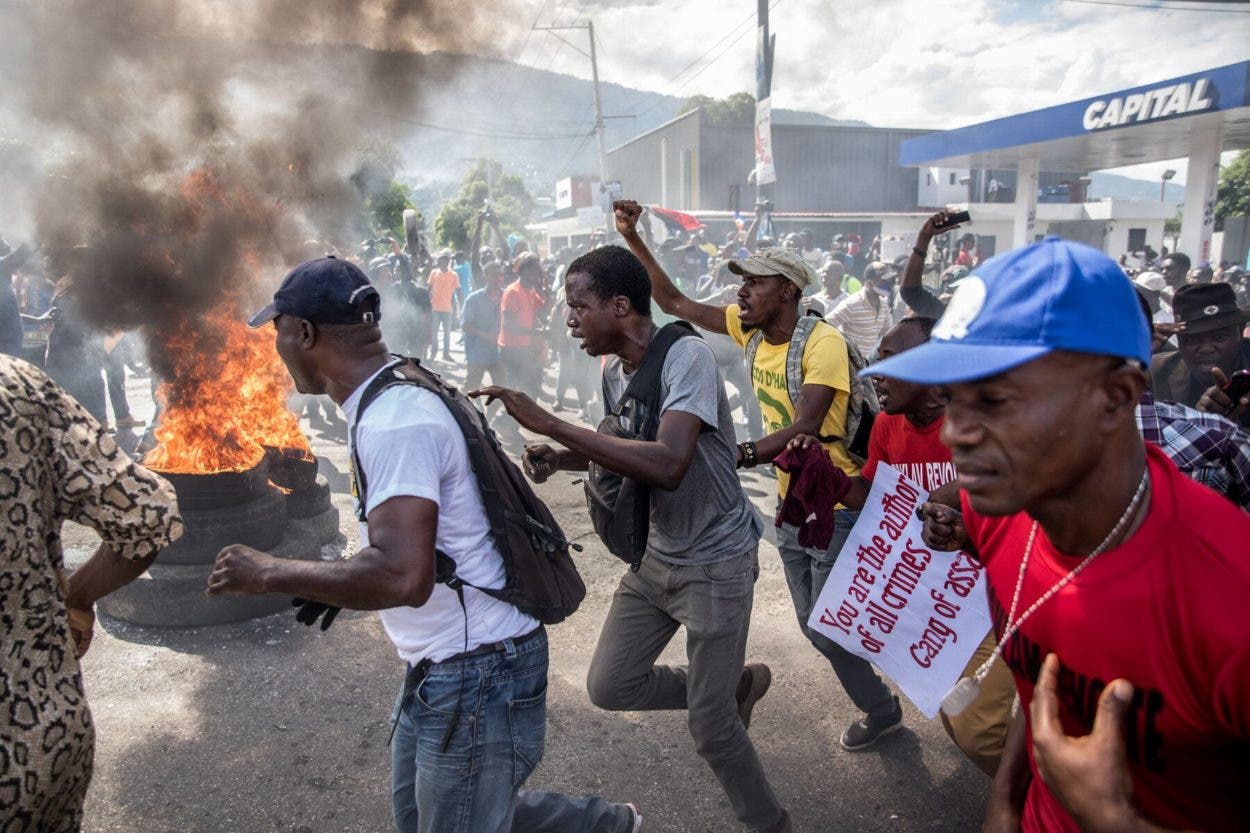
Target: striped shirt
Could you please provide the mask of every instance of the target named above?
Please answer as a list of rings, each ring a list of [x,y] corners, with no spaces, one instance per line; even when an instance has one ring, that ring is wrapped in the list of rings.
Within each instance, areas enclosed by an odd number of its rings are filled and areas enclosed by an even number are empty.
[[[875,292],[870,286],[865,285],[858,291],[843,300],[830,312],[826,312],[826,321],[838,329],[848,341],[852,342],[866,358],[873,353],[882,337],[895,323],[889,300],[878,295],[875,299],[878,303],[875,309],[867,294]]]

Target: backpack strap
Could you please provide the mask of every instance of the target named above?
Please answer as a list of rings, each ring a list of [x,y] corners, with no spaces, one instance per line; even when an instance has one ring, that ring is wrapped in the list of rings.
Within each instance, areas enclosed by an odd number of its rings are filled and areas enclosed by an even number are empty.
[[[698,337],[698,334],[688,322],[678,320],[661,327],[651,340],[641,361],[626,387],[614,412],[619,415],[624,404],[631,399],[644,403],[648,406],[647,415],[657,423],[659,415],[655,413],[660,404],[661,381],[664,364],[669,351],[678,340],[687,337]]]
[[[394,371],[406,361],[418,362],[393,355],[396,360],[379,372],[371,381],[362,394],[350,432],[351,462],[355,495],[357,499],[357,519],[363,523],[367,521],[366,501],[367,497],[367,481],[358,456],[357,428],[367,408],[386,390],[397,385],[411,383],[407,379],[395,376]]]
[[[701,337],[688,322],[678,320],[664,326],[653,337],[613,412],[619,418],[631,400],[641,403],[643,423],[634,427],[639,437],[648,441],[653,440],[659,424],[662,389],[662,372],[669,351],[678,340],[688,337]],[[634,481],[635,496],[634,507],[634,529],[641,530],[649,527],[651,505],[650,486]],[[630,566],[633,572],[638,572],[646,547],[646,536],[639,536]]]
[[[419,359],[394,356],[396,360],[378,373],[362,394],[351,433],[351,463],[358,507],[357,518],[366,523],[367,480],[358,456],[357,427],[367,407],[388,389],[401,385],[412,385],[435,394],[448,410],[465,440],[470,466],[474,473],[493,540],[498,548],[506,546],[508,523],[522,523],[532,538],[542,542],[549,551],[559,546],[581,550],[581,546],[567,541],[560,532],[530,517],[506,508],[495,484],[481,474],[486,469],[481,460],[491,450],[483,446],[483,437],[488,443],[493,441],[484,414],[478,409],[459,407],[454,400],[453,392],[438,375],[422,367]],[[462,596],[464,585],[506,602],[503,589],[483,588],[461,579],[455,574],[456,562],[445,553],[436,550],[436,582],[446,584]]]
[[[807,310],[805,315],[801,316],[797,322],[788,347],[786,359],[786,377],[788,392],[796,412],[798,407],[804,382],[803,361],[807,345],[818,324],[824,321],[823,316],[813,310]],[[825,444],[841,440],[842,437],[818,434],[816,439]],[[851,386],[855,384],[853,367],[851,369]]]
[[[762,330],[756,329],[751,332],[745,347],[747,368],[752,378],[757,354],[764,337]]]
[[[803,360],[807,344],[816,326],[822,319],[815,315],[803,315],[797,321],[788,346],[785,366],[787,386],[792,405],[797,411],[803,384]]]

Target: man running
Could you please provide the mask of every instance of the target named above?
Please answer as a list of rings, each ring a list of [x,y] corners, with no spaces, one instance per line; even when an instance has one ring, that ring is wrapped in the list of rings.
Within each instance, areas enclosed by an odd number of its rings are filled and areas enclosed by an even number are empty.
[[[847,344],[841,333],[824,322],[815,323],[803,349],[801,361],[802,383],[797,403],[790,396],[786,364],[799,319],[802,291],[817,278],[813,269],[792,252],[772,247],[761,249],[744,260],[731,261],[730,269],[743,278],[736,305],[722,306],[694,301],[680,292],[646,246],[635,227],[642,208],[634,201],[619,201],[615,211],[617,230],[647,270],[655,300],[662,310],[712,332],[728,335],[746,350],[758,331],[751,377],[769,434],[738,446],[738,465],[743,468],[773,461],[794,437],[804,434],[820,436],[834,464],[852,477],[860,472],[848,453],[846,437],[852,379]],[[857,512],[838,509],[831,543],[824,551],[800,547],[797,527],[784,523],[778,530],[777,543],[800,628],[816,648],[828,659],[852,702],[867,715],[844,730],[840,744],[849,751],[866,748],[901,725],[902,712],[897,699],[866,660],[857,657],[807,626],[810,612],[856,519]],[[785,496],[789,481],[784,472],[778,472],[779,501]]]

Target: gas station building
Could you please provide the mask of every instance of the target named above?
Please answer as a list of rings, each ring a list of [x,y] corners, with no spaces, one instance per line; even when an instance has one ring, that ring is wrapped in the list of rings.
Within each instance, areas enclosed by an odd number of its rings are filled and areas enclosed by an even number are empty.
[[[1011,247],[1027,244],[1050,232],[1083,240],[1114,255],[1134,249],[1117,220],[1131,216],[1139,226],[1159,224],[1159,232],[1147,237],[1156,241],[1162,237],[1162,221],[1171,216],[1171,208],[1159,202],[1159,217],[1152,217],[1144,203],[1108,201],[1042,205],[1043,213],[1039,216],[1039,171],[1094,171],[1177,158],[1188,157],[1181,235],[1178,247],[1196,263],[1220,259],[1211,247],[1221,152],[1250,147],[1250,65],[1248,61],[1013,116],[902,140],[899,152],[899,164],[920,169],[925,181],[951,183],[970,170],[1015,170],[1016,186],[1010,203],[979,203],[971,207],[974,232],[981,234],[986,223],[1009,229]],[[1082,222],[1102,226],[1104,239],[1095,241],[1080,231]],[[968,208],[966,199],[952,202]]]

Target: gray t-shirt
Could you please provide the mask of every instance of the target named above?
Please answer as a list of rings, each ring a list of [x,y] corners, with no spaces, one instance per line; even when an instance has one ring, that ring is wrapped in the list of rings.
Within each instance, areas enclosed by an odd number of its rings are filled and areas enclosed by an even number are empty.
[[[673,409],[695,415],[705,423],[689,468],[678,488],[671,492],[656,488],[651,489],[652,510],[647,555],[672,564],[707,564],[737,557],[758,544],[763,527],[742,488],[735,468],[736,452],[731,411],[712,349],[699,337],[685,337],[676,342],[667,354],[662,372],[661,414]],[[603,368],[609,408],[614,410],[631,377],[624,372],[619,357],[611,357]]]

